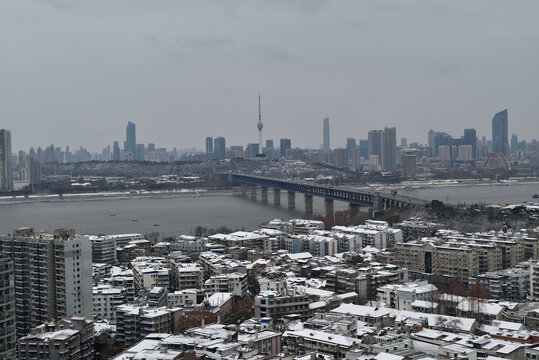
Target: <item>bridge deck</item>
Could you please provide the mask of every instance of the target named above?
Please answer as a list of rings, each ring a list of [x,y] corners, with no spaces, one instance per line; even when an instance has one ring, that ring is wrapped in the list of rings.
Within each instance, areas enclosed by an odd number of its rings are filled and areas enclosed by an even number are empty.
[[[298,192],[310,195],[318,196],[330,199],[345,201],[352,203],[363,204],[374,204],[376,200],[417,206],[423,206],[429,202],[419,198],[406,196],[389,194],[387,193],[369,190],[360,190],[338,187],[316,185],[302,182],[297,182],[258,176],[233,173],[219,173],[214,175],[231,176],[233,180],[243,183],[252,185],[272,187],[293,192]]]

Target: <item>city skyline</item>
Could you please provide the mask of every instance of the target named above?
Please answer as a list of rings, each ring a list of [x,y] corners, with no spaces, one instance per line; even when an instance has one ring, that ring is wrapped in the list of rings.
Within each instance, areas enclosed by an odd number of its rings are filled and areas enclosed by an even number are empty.
[[[319,121],[326,115],[332,119],[331,143],[343,145],[350,133],[364,136],[374,122],[383,127],[398,127],[400,136],[416,142],[414,127],[442,129],[454,135],[463,128],[474,127],[481,136],[490,134],[490,121],[493,113],[505,108],[511,111],[510,133],[539,135],[538,108],[534,97],[539,91],[539,51],[536,46],[538,35],[535,23],[539,9],[537,2],[509,4],[481,1],[402,6],[398,1],[385,5],[365,3],[312,1],[282,2],[269,6],[263,3],[241,6],[242,2],[182,3],[166,2],[157,7],[139,3],[130,5],[128,14],[118,5],[97,1],[84,5],[77,2],[66,4],[7,1],[2,4],[2,29],[13,36],[3,42],[6,51],[1,64],[5,70],[0,95],[0,113],[4,127],[19,135],[31,126],[35,131],[14,138],[13,149],[24,149],[37,144],[64,144],[76,148],[82,144],[96,150],[117,140],[127,121],[137,123],[140,143],[158,142],[162,146],[184,148],[198,147],[208,133],[227,138],[230,144],[255,143],[257,138],[252,126],[257,92],[264,93],[265,138],[278,139],[293,133],[294,145],[316,149],[320,146]],[[403,55],[402,43],[412,50]],[[51,54],[67,54],[60,58]]]

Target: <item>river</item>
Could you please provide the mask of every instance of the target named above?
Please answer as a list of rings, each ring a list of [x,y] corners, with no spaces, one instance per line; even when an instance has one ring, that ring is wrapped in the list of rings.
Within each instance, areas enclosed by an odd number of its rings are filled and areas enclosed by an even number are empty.
[[[159,194],[148,196],[128,196],[90,199],[70,198],[62,200],[46,198],[14,201],[8,200],[0,202],[0,233],[7,233],[17,227],[30,226],[39,231],[50,231],[60,227],[71,228],[82,234],[111,234],[136,232],[146,234],[157,230],[162,236],[173,236],[181,234],[190,234],[198,224],[211,229],[223,226],[233,229],[255,229],[261,224],[275,218],[288,219],[305,217],[304,211],[303,196],[296,194],[296,210],[287,209],[286,191],[281,194],[281,207],[272,205],[273,195],[269,194],[270,205],[240,197],[236,192],[208,193],[202,192],[198,195],[192,194]],[[533,201],[532,195],[539,192],[539,183],[527,183],[510,185],[490,184],[456,185],[414,189],[410,188],[398,189],[399,193],[426,199],[436,199],[451,203],[489,203],[500,204]],[[314,197],[314,214],[323,214],[324,210],[323,199]],[[347,203],[335,201],[335,210],[347,209]]]

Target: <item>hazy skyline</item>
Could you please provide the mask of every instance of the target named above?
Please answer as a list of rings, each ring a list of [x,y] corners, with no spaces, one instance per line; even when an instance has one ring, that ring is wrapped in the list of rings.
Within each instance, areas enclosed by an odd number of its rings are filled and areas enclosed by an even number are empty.
[[[506,108],[509,112],[509,134],[516,133],[523,139],[539,138],[539,2],[535,1],[332,1],[316,0],[294,1],[114,1],[50,0],[46,1],[6,0],[0,3],[0,128],[12,129],[13,151],[52,144],[77,148],[81,145],[95,152],[117,140],[122,148],[128,121],[136,122],[138,143],[154,143],[158,146],[204,149],[205,136],[226,137],[227,145],[257,143],[258,93],[262,95],[263,139],[291,138],[293,146],[318,148],[322,142],[322,118],[330,116],[331,147],[345,146],[347,136],[366,139],[368,130],[397,126],[397,137],[426,143],[429,128],[460,136],[465,128],[476,127],[478,136],[491,137],[491,120],[495,113]]]

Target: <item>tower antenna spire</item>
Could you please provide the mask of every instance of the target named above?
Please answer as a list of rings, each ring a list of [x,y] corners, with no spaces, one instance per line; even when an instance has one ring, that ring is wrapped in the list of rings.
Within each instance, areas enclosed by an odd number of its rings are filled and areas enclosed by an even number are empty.
[[[260,91],[259,94],[259,117],[257,125],[258,130],[259,134],[259,144],[258,155],[261,156],[262,156],[262,132],[263,124],[261,118],[261,100]]]

